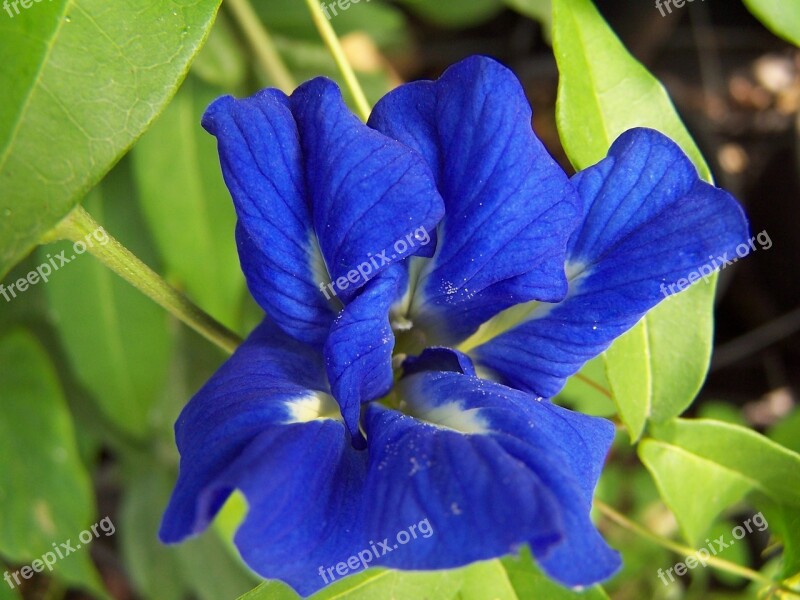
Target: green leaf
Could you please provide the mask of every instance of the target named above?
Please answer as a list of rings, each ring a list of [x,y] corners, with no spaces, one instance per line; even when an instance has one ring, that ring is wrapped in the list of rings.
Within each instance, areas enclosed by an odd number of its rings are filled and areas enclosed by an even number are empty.
[[[706,535],[708,529],[721,512],[738,502],[753,489],[751,482],[740,474],[678,447],[655,440],[644,439],[638,447],[639,457],[653,476],[662,498],[674,514],[687,541],[694,546],[698,545]]]
[[[238,600],[301,600],[301,597],[292,590],[289,586],[278,581],[268,581],[261,584],[257,587],[239,598]]]
[[[712,350],[713,328],[713,300],[715,284],[700,282],[678,295],[669,297],[649,313],[629,332],[617,340],[604,354],[607,377],[622,420],[634,442],[642,435],[647,419],[662,423],[678,416],[689,406],[699,391],[705,379]]]
[[[800,4],[783,0],[743,0],[745,5],[767,28],[777,35],[800,47]]]
[[[560,586],[541,573],[531,557],[529,551],[525,550],[519,559],[515,557],[477,562],[459,569],[426,572],[418,571],[397,571],[375,568],[353,575],[326,588],[312,596],[310,600],[397,600],[409,598],[427,598],[438,600],[527,600],[531,598],[546,598],[550,600],[609,600],[602,588],[595,587],[580,593]],[[298,596],[278,582],[268,582],[243,596],[238,600],[295,600]]]
[[[490,598],[494,600],[517,600],[525,597],[518,595],[511,582],[502,562],[498,559],[474,563],[461,570],[463,577],[462,589],[458,595],[458,600],[484,600]]]
[[[352,575],[327,587],[311,597],[312,600],[392,600],[402,598],[435,598],[439,600],[448,600],[455,599],[461,587],[463,580],[462,571],[406,572],[375,568]],[[241,597],[240,600],[292,600],[300,597],[278,582],[267,582]]]
[[[157,538],[159,519],[159,510],[167,504],[169,485],[163,469],[151,468],[149,478],[145,472],[129,478],[120,507],[120,545],[121,555],[132,582],[141,596],[147,598],[159,598],[163,600],[180,600],[188,595],[185,581],[178,575],[180,570],[175,548],[160,544]]]
[[[203,309],[229,327],[236,328],[245,282],[240,268],[234,234],[236,219],[232,201],[222,178],[215,140],[200,127],[200,120],[207,106],[224,92],[189,77],[158,120],[139,141],[132,152],[133,162],[143,212],[165,263],[168,279],[192,298]]]
[[[566,588],[554,582],[544,575],[533,560],[529,551],[526,547],[518,557],[504,557],[501,562],[516,593],[516,597],[522,600],[532,599],[563,600],[608,600],[608,596],[601,587],[595,586],[587,590],[579,592]]]
[[[554,46],[560,77],[557,104],[557,120],[561,140],[572,163],[577,169],[583,169],[598,162],[605,157],[610,145],[620,134],[634,127],[649,127],[660,131],[678,143],[693,161],[704,178],[710,179],[710,173],[703,158],[677,113],[663,85],[640,63],[625,48],[590,0],[553,0]]]
[[[643,440],[639,448],[639,456],[650,471],[664,500],[673,511],[688,541],[696,545],[716,516],[752,490],[760,491],[778,503],[800,507],[800,490],[795,483],[800,469],[800,455],[784,448],[753,431],[739,426],[712,420],[676,420],[652,428],[654,439]]]
[[[0,396],[3,400],[3,409],[0,415],[0,552],[13,563],[21,565],[28,564],[53,550],[53,545],[72,540],[75,547],[78,535],[90,526],[95,513],[94,500],[90,478],[78,454],[74,427],[54,369],[44,350],[29,333],[17,330],[0,339]],[[75,551],[54,563],[54,572],[65,580],[104,596],[103,586],[90,558],[88,549]]]
[[[369,569],[338,582],[312,596],[312,600],[393,600],[397,598],[434,598],[444,600],[455,599],[464,582],[461,570],[422,572],[409,572],[380,569]]]
[[[279,581],[266,581],[256,588],[249,591],[243,596],[239,596],[238,600],[300,600],[300,596],[286,584]],[[314,599],[314,596],[309,597]]]
[[[575,169],[584,169],[605,157],[610,146],[621,133],[633,127],[648,127],[659,130],[677,142],[692,159],[703,177],[710,180],[708,167],[676,112],[663,86],[625,48],[589,0],[553,0],[554,48],[560,74],[557,108],[557,119],[561,140]],[[711,350],[713,285],[696,285],[664,302],[610,348],[604,356],[609,381],[622,419],[633,441],[639,438],[648,418],[666,420],[680,414],[693,400],[706,374]]]
[[[800,471],[800,454],[787,449],[756,432],[740,426],[709,420],[690,420],[678,419],[668,423],[653,427],[653,436],[660,441],[672,444],[741,474],[750,479],[756,487],[779,503],[800,506],[800,491],[796,479]]]
[[[163,466],[145,457],[137,460],[137,466],[129,476],[121,511],[122,551],[126,566],[142,597],[163,600],[179,600],[190,596],[202,600],[217,600],[221,598],[236,598],[252,587],[257,578],[248,572],[241,562],[232,556],[213,528],[196,538],[175,546],[165,546],[158,541],[157,534],[163,508],[168,502],[174,479]]]
[[[0,277],[31,249],[95,185],[166,105],[212,24],[220,0],[163,1],[135,0],[110,3],[105,0],[55,0],[35,4],[9,19],[5,13],[0,21],[0,80],[4,81],[3,101],[0,105],[0,179],[3,191],[0,204]]]
[[[586,363],[579,372],[569,378],[564,388],[558,395],[555,400],[558,404],[566,405],[579,412],[596,416],[608,417],[615,414],[615,407],[613,402],[610,398],[610,385],[607,378],[602,357],[598,356]]]
[[[70,262],[54,273],[45,287],[54,321],[71,367],[79,379],[91,393],[105,416],[121,430],[135,437],[146,437],[153,427],[156,395],[166,379],[170,348],[167,313],[88,254],[76,255],[71,244],[61,244],[40,248],[39,255],[43,264],[63,251]],[[94,217],[123,243],[149,264],[153,264],[148,242],[143,236],[140,218],[136,211],[135,198],[131,197],[131,184],[125,170],[128,163],[124,163],[91,193],[85,204]]]

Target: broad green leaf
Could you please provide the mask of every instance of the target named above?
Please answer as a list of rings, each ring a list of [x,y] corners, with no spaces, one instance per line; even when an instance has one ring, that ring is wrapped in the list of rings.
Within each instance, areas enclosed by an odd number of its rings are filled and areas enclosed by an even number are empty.
[[[434,598],[442,600],[455,600],[463,584],[463,574],[461,570],[424,572],[409,572],[380,569],[370,569],[338,582],[312,596],[312,600],[393,600],[401,598]]]
[[[743,0],[745,5],[764,25],[774,33],[800,47],[800,3],[783,0]]]
[[[696,547],[706,535],[709,527],[722,511],[740,501],[754,487],[747,478],[716,463],[691,453],[679,447],[655,440],[644,439],[638,447],[639,456],[652,475],[662,498],[674,514],[687,541]]]
[[[661,422],[677,417],[690,405],[704,382],[712,350],[713,326],[713,299],[715,287],[712,283],[700,282],[678,295],[669,297],[649,313],[629,332],[616,341],[604,354],[609,383],[622,420],[628,430],[632,441],[639,440],[648,419]]]
[[[54,563],[54,573],[69,582],[104,596],[102,583],[91,561],[88,549],[77,549],[79,534],[93,524],[95,509],[90,478],[78,454],[73,424],[52,364],[38,342],[27,332],[16,330],[0,339],[0,396],[3,402],[0,417],[0,551],[10,562],[21,566],[41,557],[63,542],[71,541],[75,551]]]
[[[180,600],[188,595],[185,581],[179,575],[179,565],[175,548],[160,544],[157,538],[159,516],[158,511],[166,506],[165,493],[168,483],[160,483],[165,477],[163,470],[151,469],[149,478],[145,473],[128,479],[120,508],[120,551],[127,572],[138,593],[145,598],[159,598],[163,600]]]
[[[147,436],[153,426],[156,395],[164,383],[168,367],[170,344],[167,313],[162,309],[87,253],[76,255],[71,243],[44,246],[38,253],[43,264],[63,251],[70,262],[53,273],[45,288],[50,304],[52,317],[66,351],[67,358],[78,378],[92,394],[103,414],[122,431],[137,437]],[[126,171],[127,161],[90,194],[85,204],[98,222],[103,223],[107,230],[149,264],[153,264],[149,245],[142,233],[142,226]],[[94,243],[101,243],[102,234],[94,238]]]
[[[198,537],[174,546],[160,544],[157,535],[163,509],[167,504],[174,480],[162,464],[151,462],[153,458],[141,457],[129,475],[121,511],[122,552],[127,569],[142,597],[163,600],[179,600],[190,596],[203,600],[217,600],[221,598],[235,598],[249,590],[257,580],[228,550],[213,528]]]
[[[278,581],[268,581],[261,584],[257,587],[249,592],[241,596],[238,600],[301,600],[301,597],[288,586]]]
[[[800,487],[797,483],[800,472],[800,454],[787,449],[752,430],[732,424],[709,420],[692,420],[678,419],[671,422],[653,427],[653,437],[662,442],[674,445],[700,457],[712,461],[749,479],[755,487],[779,503],[800,506]]]
[[[606,374],[602,357],[596,357],[585,364],[578,373],[569,378],[564,388],[558,395],[555,400],[558,404],[567,405],[581,413],[599,416],[608,417],[615,414],[615,407],[613,402],[610,398],[610,386]]]
[[[518,12],[531,18],[537,21],[541,24],[544,37],[549,43],[552,43],[552,4],[551,0],[504,0],[507,5]]]
[[[427,572],[399,571],[372,569],[350,576],[311,596],[311,600],[399,600],[403,599],[458,600],[527,600],[531,598],[546,598],[550,600],[609,600],[601,588],[595,587],[580,593],[560,586],[541,573],[526,549],[520,558],[507,558],[478,562],[459,569]],[[238,600],[294,600],[299,597],[277,582],[266,582]]]
[[[137,144],[132,153],[134,169],[143,212],[165,264],[168,279],[179,288],[185,290],[193,301],[229,327],[236,328],[245,283],[239,264],[234,235],[236,219],[232,201],[223,181],[215,141],[200,125],[202,115],[208,105],[224,92],[189,77],[165,111]]]
[[[646,439],[639,445],[639,456],[650,471],[664,500],[673,511],[688,542],[695,544],[701,539],[716,516],[751,491],[756,490],[782,504],[800,506],[800,488],[796,485],[800,473],[800,455],[788,450],[753,431],[739,426],[712,420],[676,420],[653,428],[654,439]]]
[[[104,0],[53,0],[35,3],[11,18],[4,13],[0,22],[0,79],[3,83],[3,101],[0,105],[0,177],[3,191],[0,202],[0,277],[36,244],[94,186],[160,112],[174,92],[212,24],[220,0],[127,0],[121,3]]]
[[[525,597],[518,594],[513,587],[505,568],[500,560],[491,560],[474,563],[461,570],[463,577],[462,587],[458,596],[458,600],[485,600],[491,598],[491,600],[518,600]]]
[[[710,180],[710,173],[703,158],[677,113],[663,85],[640,63],[631,55],[599,13],[590,0],[553,0],[554,48],[560,75],[557,109],[558,128],[563,146],[573,165],[578,169],[583,169],[596,163],[605,157],[610,145],[622,133],[633,127],[649,127],[660,131],[678,143],[695,163],[702,177]]]
[[[407,572],[382,569],[369,569],[336,582],[310,597],[313,600],[393,600],[403,598],[428,598],[440,600],[454,600],[462,586],[463,578],[461,571]],[[277,582],[267,582],[241,597],[240,600],[291,600],[299,597]]]
[[[514,589],[517,597],[521,600],[535,599],[558,600],[609,600],[602,587],[596,586],[580,592],[568,589],[556,583],[543,574],[531,557],[530,551],[526,547],[518,557],[504,557],[501,562]]]
[[[676,112],[663,86],[624,47],[590,0],[553,0],[554,48],[560,74],[557,113],[558,128],[564,148],[576,169],[583,169],[603,159],[615,138],[632,127],[648,127],[659,130],[677,142],[692,159],[703,177],[710,181],[710,173],[700,153]],[[693,400],[706,374],[710,356],[713,297],[713,285],[701,284],[673,297],[652,311],[605,354],[607,373],[621,416],[633,440],[638,439],[648,417],[658,420],[665,420],[679,415]]]

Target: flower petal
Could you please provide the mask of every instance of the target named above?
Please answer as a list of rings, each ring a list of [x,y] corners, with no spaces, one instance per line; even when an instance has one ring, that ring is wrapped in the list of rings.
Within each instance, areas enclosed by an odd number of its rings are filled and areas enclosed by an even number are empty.
[[[268,315],[293,337],[308,342],[318,342],[324,338],[335,315],[317,286],[327,278],[315,241],[303,172],[304,164],[297,127],[289,108],[288,98],[279,91],[268,89],[248,98],[236,100],[229,96],[220,98],[210,105],[203,118],[203,126],[217,138],[223,175],[233,198],[239,221],[236,230],[240,259],[251,293]]]
[[[327,584],[319,571],[320,567],[335,564],[357,552],[364,544],[358,525],[362,510],[359,493],[363,484],[367,453],[354,450],[348,441],[341,422],[326,420],[302,424],[269,426],[247,448],[219,479],[219,485],[236,485],[247,498],[249,509],[248,516],[236,534],[234,540],[245,562],[255,571],[267,579],[278,579],[287,583],[303,596],[309,596]]]
[[[324,348],[327,371],[333,394],[339,403],[347,425],[358,446],[364,446],[358,428],[361,404],[381,397],[389,392],[393,383],[392,354],[395,340],[389,317],[390,307],[397,299],[401,289],[407,285],[408,276],[406,270],[399,264],[377,276],[371,285],[342,310],[332,327]]]
[[[607,577],[619,566],[619,556],[605,545],[589,519],[591,495],[615,429],[607,421],[575,414],[496,383],[457,373],[426,371],[401,379],[402,408],[413,417],[374,404],[368,408],[366,426],[370,456],[364,495],[371,510],[367,515],[366,531],[374,538],[383,538],[426,518],[434,534],[428,539],[415,541],[412,548],[387,554],[379,564],[402,569],[432,569],[449,568],[514,552],[527,542],[550,574],[568,585],[588,585]],[[576,578],[566,563],[575,563],[581,575]]]
[[[669,286],[706,266],[709,275],[718,256],[734,254],[737,245],[748,240],[748,226],[740,205],[727,193],[700,180],[693,165],[678,146],[667,137],[650,129],[632,129],[621,136],[613,145],[607,158],[572,179],[584,203],[584,221],[570,240],[567,268],[571,286],[567,298],[557,305],[541,304],[533,308],[520,324],[469,352],[480,366],[490,370],[504,383],[546,397],[553,397],[583,364],[606,349],[613,340],[636,324],[647,311],[663,300]]]
[[[366,453],[354,451],[336,405],[327,392],[320,353],[282,333],[277,327],[265,321],[218,371],[185,408],[176,425],[176,439],[181,455],[180,475],[160,528],[160,539],[171,544],[203,531],[234,489],[242,490],[250,509],[234,540],[247,564],[264,577],[282,579],[306,596],[325,585],[317,572],[318,566],[336,561],[343,551],[356,550],[354,524],[360,512],[359,490],[363,484]]]
[[[409,376],[420,372],[431,371],[440,371],[455,372],[472,376],[476,376],[475,369],[469,356],[456,350],[445,347],[434,347],[425,349],[419,356],[408,357],[402,364],[404,375]]]
[[[220,98],[209,107],[203,119],[204,127],[218,138],[223,175],[234,199],[239,221],[237,235],[243,267],[252,293],[265,311],[289,334],[305,342],[323,343],[334,314],[321,290],[328,281],[339,282],[337,293],[345,301],[392,262],[430,249],[419,243],[411,244],[408,237],[421,229],[434,231],[444,207],[425,162],[408,148],[365,126],[348,110],[335,83],[319,77],[299,87],[290,98],[271,88],[246,99]],[[401,253],[393,244],[404,239]],[[377,260],[384,250],[389,261]]]
[[[432,168],[447,211],[438,233],[437,254],[424,271],[409,317],[434,333],[433,343],[451,345],[473,333],[482,322],[507,307],[533,299],[555,301],[562,299],[567,289],[563,268],[565,246],[577,219],[578,199],[566,176],[531,130],[531,110],[520,84],[512,72],[487,57],[470,57],[447,70],[438,81],[407,84],[388,94],[376,106],[368,124],[422,154]]]

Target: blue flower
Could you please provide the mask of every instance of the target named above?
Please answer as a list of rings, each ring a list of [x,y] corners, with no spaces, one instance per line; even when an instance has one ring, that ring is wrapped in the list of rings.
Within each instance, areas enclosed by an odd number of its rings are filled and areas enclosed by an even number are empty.
[[[611,576],[619,566],[619,555],[605,543],[589,518],[593,492],[615,432],[610,422],[569,411],[549,402],[568,378],[663,299],[662,290],[748,238],[743,211],[729,194],[700,181],[690,161],[672,141],[653,130],[635,129],[621,135],[602,162],[568,179],[530,129],[531,112],[518,81],[508,70],[487,58],[473,57],[453,66],[438,81],[406,84],[381,99],[366,126],[348,112],[334,83],[321,78],[306,83],[289,97],[270,89],[244,100],[220,98],[207,110],[203,125],[218,138],[222,169],[238,213],[237,240],[248,287],[268,316],[190,402],[175,425],[182,469],[159,534],[164,542],[176,542],[203,531],[234,489],[243,492],[249,511],[234,539],[245,561],[263,577],[283,580],[305,596],[348,573],[372,566],[420,570],[445,569],[513,553],[526,543],[547,574],[568,586],[587,586]]]

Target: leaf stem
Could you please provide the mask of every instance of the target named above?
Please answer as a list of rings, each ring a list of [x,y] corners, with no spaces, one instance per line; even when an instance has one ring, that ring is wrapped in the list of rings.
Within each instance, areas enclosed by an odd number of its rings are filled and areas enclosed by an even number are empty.
[[[357,111],[363,121],[367,121],[371,112],[371,108],[362,88],[347,58],[336,34],[328,19],[323,12],[318,0],[305,0],[313,20],[324,42],[328,48],[342,75],[355,103]]]
[[[296,83],[290,73],[282,59],[269,33],[264,26],[248,0],[225,0],[225,4],[229,9],[245,36],[259,62],[275,85],[287,93],[291,93],[296,87]]]
[[[240,337],[221,324],[168,284],[158,275],[115,239],[106,232],[107,239],[106,243],[89,243],[93,233],[99,230],[105,231],[82,206],[78,206],[48,234],[43,238],[44,242],[66,239],[74,243],[81,242],[86,246],[86,250],[97,258],[101,262],[169,312],[209,340],[227,352],[232,353],[242,341]],[[96,236],[92,242],[98,241]]]
[[[600,513],[619,526],[651,541],[681,556],[686,557],[696,555],[696,550],[660,536],[629,519],[602,501],[595,499],[594,505]],[[800,597],[798,592],[784,586],[780,583],[772,580],[751,569],[714,556],[702,558],[711,567],[737,575],[742,577],[794,595]]]

